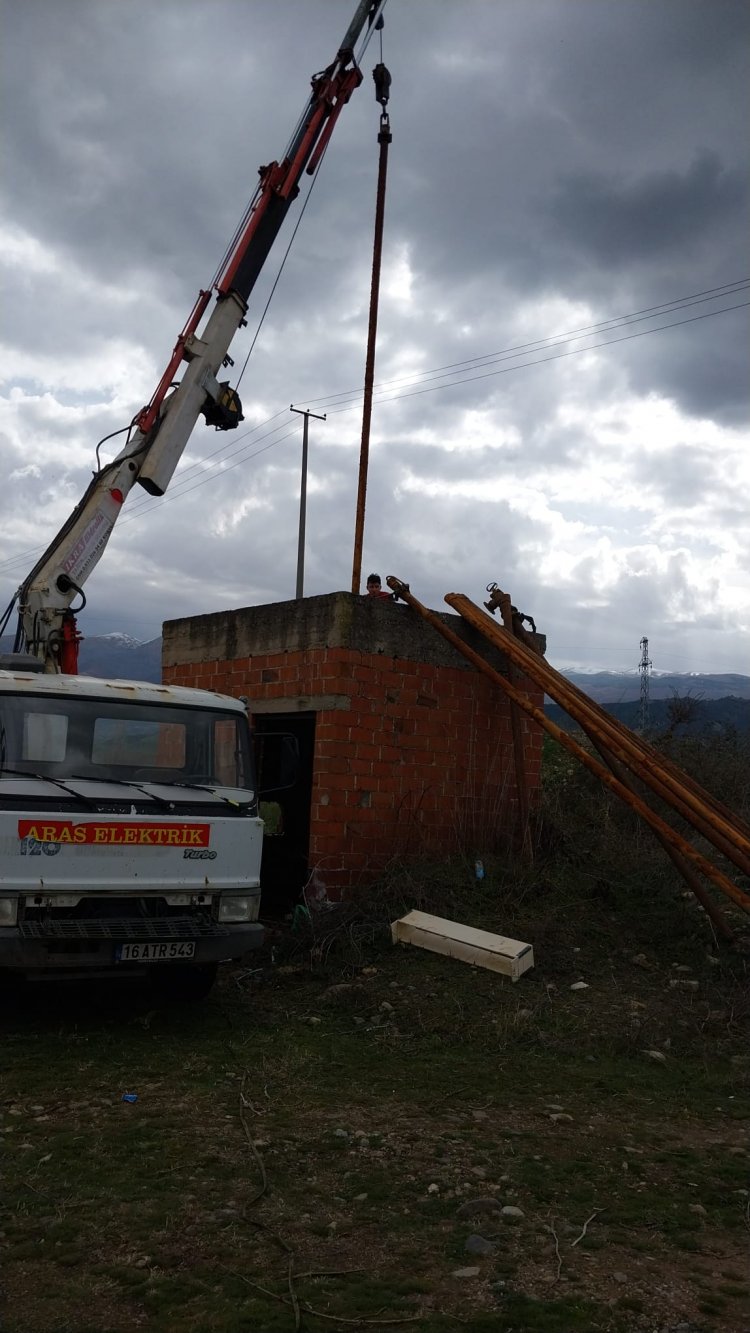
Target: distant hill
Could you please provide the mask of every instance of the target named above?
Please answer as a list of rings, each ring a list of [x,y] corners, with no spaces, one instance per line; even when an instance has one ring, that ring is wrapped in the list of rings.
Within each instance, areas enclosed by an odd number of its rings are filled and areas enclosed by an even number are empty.
[[[156,682],[161,682],[161,638],[142,643],[122,633],[112,633],[102,636],[85,637],[80,647],[79,660],[80,673],[85,675]],[[0,653],[11,653],[13,645],[13,637],[5,636],[0,641]]]
[[[90,675],[161,682],[161,637],[142,643],[123,634],[113,634],[85,639],[81,645],[79,665],[82,673]]]
[[[750,676],[736,674],[652,673],[649,680],[649,730],[655,734],[664,733],[670,726],[670,705],[675,698],[692,701],[692,716],[688,722],[678,724],[673,731],[676,736],[696,735],[733,729],[741,733],[750,732]],[[561,674],[631,729],[636,730],[640,723],[640,676],[636,673],[566,671]],[[544,706],[547,716],[565,730],[574,730],[577,726],[559,706],[547,699]]]
[[[675,736],[698,736],[713,732],[750,732],[750,698],[703,698],[695,700],[694,715],[689,722],[680,722],[674,729]],[[636,700],[631,700],[618,704],[601,704],[606,710],[632,730],[637,730],[641,719],[641,704]],[[649,733],[659,734],[670,728],[669,698],[651,698],[649,713]],[[577,729],[578,724],[557,704],[545,704],[545,714],[566,732]]]
[[[676,694],[681,698],[688,696],[698,701],[698,715],[690,730],[701,730],[715,726],[733,726],[742,731],[750,729],[750,676],[735,674],[653,673],[650,678],[650,712],[652,729],[666,730],[666,705]],[[161,680],[161,638],[142,643],[123,633],[114,632],[103,636],[85,637],[81,645],[79,662],[81,673],[87,675],[157,682]],[[638,673],[601,671],[589,672],[563,672],[565,677],[630,727],[637,728],[639,717],[640,678]],[[558,706],[547,700],[546,711],[549,717],[568,729],[574,726]],[[14,639],[5,635],[0,641],[0,652],[10,653]]]
[[[651,673],[649,683],[650,701],[672,698],[676,694],[682,697],[688,695],[708,701],[733,697],[750,700],[750,676],[735,674],[663,673]],[[600,704],[621,703],[631,700],[640,700],[640,677],[638,673],[614,672],[607,671],[589,672],[564,671],[563,675]]]
[[[678,724],[674,729],[674,736],[694,736],[725,732],[732,730],[741,733],[750,732],[750,699],[733,696],[717,699],[700,699],[696,690],[690,696],[693,701],[691,721]],[[640,702],[636,700],[621,702],[607,702],[601,704],[608,712],[632,730],[637,730],[640,722]],[[669,708],[671,699],[651,699],[649,713],[649,732],[657,735],[665,733],[670,727]],[[547,703],[544,710],[548,718],[566,731],[576,730],[578,726],[561,707],[555,704]],[[679,697],[684,700],[687,696],[684,691]]]

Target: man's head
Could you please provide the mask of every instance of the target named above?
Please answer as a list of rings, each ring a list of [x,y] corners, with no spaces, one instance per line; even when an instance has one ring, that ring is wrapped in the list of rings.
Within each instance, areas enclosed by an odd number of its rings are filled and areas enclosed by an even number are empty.
[[[371,595],[377,594],[381,592],[381,580],[379,574],[375,573],[371,573],[367,578],[367,593]]]

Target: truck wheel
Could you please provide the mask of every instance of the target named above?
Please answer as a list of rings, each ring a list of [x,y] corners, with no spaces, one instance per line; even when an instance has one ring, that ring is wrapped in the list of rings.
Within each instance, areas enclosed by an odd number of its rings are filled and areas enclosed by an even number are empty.
[[[158,998],[166,1001],[187,1002],[204,1000],[208,995],[217,977],[218,962],[192,965],[168,964],[156,969],[150,978],[152,986]]]

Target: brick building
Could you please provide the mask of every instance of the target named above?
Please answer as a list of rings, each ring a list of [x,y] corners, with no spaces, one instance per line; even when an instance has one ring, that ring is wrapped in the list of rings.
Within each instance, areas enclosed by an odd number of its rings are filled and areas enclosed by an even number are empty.
[[[513,832],[517,797],[508,697],[406,605],[340,593],[166,622],[163,631],[163,677],[165,682],[201,687],[247,698],[257,736],[285,732],[297,737],[302,768],[297,782],[277,795],[284,812],[283,836],[266,839],[263,878],[295,897],[309,878],[333,897],[379,872],[393,856],[438,856],[462,851],[481,855],[506,845]],[[542,730],[522,713],[521,722],[527,785],[532,803],[539,786]],[[440,618],[504,674],[508,662],[458,616],[448,613]],[[524,677],[520,687],[541,707],[542,692]],[[260,786],[270,785],[265,772]]]

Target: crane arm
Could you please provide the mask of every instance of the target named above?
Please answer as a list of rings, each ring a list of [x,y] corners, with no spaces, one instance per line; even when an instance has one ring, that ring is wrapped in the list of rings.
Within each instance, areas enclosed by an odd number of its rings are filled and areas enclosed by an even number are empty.
[[[114,460],[98,470],[78,504],[19,590],[19,628],[15,646],[42,659],[48,672],[76,672],[78,635],[72,604],[85,583],[104,552],[127,495],[137,482],[155,497],[165,493],[200,414],[217,429],[231,429],[243,419],[238,393],[218,378],[222,368],[233,364],[227,352],[238,329],[244,323],[248,300],[288,210],[298,193],[301,174],[315,172],[341,111],[363,79],[353,50],[365,26],[374,26],[387,0],[360,0],[333,63],[312,78],[310,97],[283,157],[261,168],[259,184],[210,289],[200,291],[151,400],[134,418],[125,446]],[[174,383],[182,363],[187,363],[178,385]],[[213,307],[202,329],[201,325],[213,298]]]

